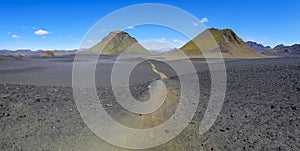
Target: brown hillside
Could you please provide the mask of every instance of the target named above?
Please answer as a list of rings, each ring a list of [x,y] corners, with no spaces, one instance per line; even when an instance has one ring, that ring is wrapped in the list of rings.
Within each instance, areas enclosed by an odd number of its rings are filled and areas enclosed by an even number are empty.
[[[49,51],[44,51],[41,55],[41,57],[54,57],[55,56],[53,52]]]

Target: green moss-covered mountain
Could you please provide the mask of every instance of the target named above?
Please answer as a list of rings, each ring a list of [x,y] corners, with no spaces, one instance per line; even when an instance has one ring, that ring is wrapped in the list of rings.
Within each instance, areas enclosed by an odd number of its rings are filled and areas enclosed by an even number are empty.
[[[132,37],[127,33],[123,31],[113,31],[115,32],[111,32],[97,44],[88,50],[89,52],[98,53],[109,55],[114,54],[122,54],[143,55],[150,55],[151,53],[139,44],[136,39]]]
[[[214,28],[211,28],[206,30],[187,43],[181,48],[180,49],[188,55],[195,55],[197,54],[202,55],[201,51],[203,51],[211,53],[217,52],[218,48],[221,50],[222,54],[224,57],[241,58],[256,58],[263,57],[263,56],[252,49],[240,38],[230,29],[219,30]]]

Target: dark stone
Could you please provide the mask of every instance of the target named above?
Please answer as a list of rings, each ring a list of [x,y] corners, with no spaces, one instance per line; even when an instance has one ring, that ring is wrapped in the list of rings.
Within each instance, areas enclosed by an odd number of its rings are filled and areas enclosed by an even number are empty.
[[[274,109],[276,107],[273,105],[271,105],[271,109]]]
[[[296,106],[291,106],[292,111],[293,110],[296,110]]]
[[[35,102],[40,102],[41,100],[42,99],[39,98],[35,99]]]
[[[11,115],[7,112],[5,112],[1,115],[3,115],[3,117],[7,117]]]
[[[25,115],[21,115],[23,116],[19,116],[18,118],[25,118],[27,116]]]
[[[196,122],[193,121],[189,122],[189,124],[196,124],[194,123]]]

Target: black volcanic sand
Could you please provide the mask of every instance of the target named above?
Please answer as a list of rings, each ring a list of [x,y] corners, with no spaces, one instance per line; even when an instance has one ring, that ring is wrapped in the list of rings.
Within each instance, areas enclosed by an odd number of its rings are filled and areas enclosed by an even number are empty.
[[[147,150],[165,150],[176,151],[189,150],[193,151],[208,150],[300,150],[300,58],[275,58],[271,59],[245,60],[226,60],[227,74],[227,90],[224,104],[221,112],[213,126],[203,135],[198,134],[199,123],[205,111],[210,91],[210,77],[206,65],[202,63],[203,59],[194,59],[195,66],[199,71],[199,76],[201,87],[201,100],[194,118],[182,133],[171,141],[160,146]],[[0,150],[97,150],[102,151],[125,150],[109,144],[97,137],[85,124],[81,118],[74,101],[69,77],[59,77],[65,75],[70,77],[71,58],[58,58],[48,59],[44,62],[40,59],[27,59],[15,60],[9,64],[8,58],[0,58],[0,74],[1,78],[0,91]],[[164,81],[168,89],[167,100],[160,111],[147,115],[136,115],[125,110],[115,101],[110,88],[105,85],[99,85],[97,90],[103,105],[112,118],[127,126],[143,128],[157,125],[169,118],[177,106],[180,88],[177,77],[173,77]],[[132,77],[133,84],[130,89],[136,98],[148,98],[148,82],[136,84]],[[40,82],[38,76],[33,78],[32,84],[30,84],[30,76],[35,74],[42,76]],[[158,69],[166,68],[164,64],[156,63]],[[157,79],[154,74],[149,74],[148,79]],[[143,69],[151,71],[150,66],[145,64]],[[57,78],[57,82],[50,83],[53,77]],[[21,74],[26,75],[22,78],[26,82],[22,82]],[[45,76],[55,71],[54,75]],[[172,75],[172,71],[168,71],[168,75]],[[155,120],[150,118],[155,115]],[[57,67],[55,70],[49,67]],[[117,136],[122,134],[112,134]],[[14,65],[18,64],[19,68]],[[143,74],[138,72],[137,75]]]

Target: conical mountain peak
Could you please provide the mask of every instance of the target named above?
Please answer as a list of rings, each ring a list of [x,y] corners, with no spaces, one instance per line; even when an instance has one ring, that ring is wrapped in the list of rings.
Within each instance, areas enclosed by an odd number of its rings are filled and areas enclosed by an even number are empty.
[[[119,54],[124,53],[122,54],[143,55],[147,55],[151,54],[150,52],[140,45],[136,39],[132,37],[127,33],[123,31],[112,31],[97,44],[91,48],[90,47],[90,51],[95,52],[100,52],[101,50],[101,54]]]
[[[214,28],[210,28],[201,33],[192,40],[187,43],[181,48],[186,54],[191,55],[196,55],[194,54],[202,55],[203,50],[204,51],[208,53],[214,53],[219,48],[221,50],[223,57],[234,58],[258,58],[263,56],[252,49],[239,37],[237,35],[233,30],[229,29],[225,29],[221,30]],[[218,48],[216,48],[215,47],[217,43]],[[213,38],[215,40],[209,40]],[[200,50],[201,47],[201,51]]]

